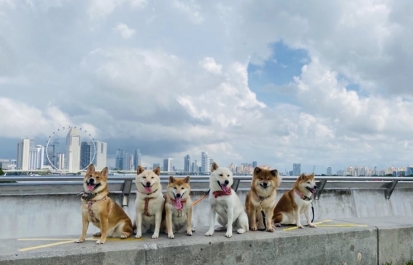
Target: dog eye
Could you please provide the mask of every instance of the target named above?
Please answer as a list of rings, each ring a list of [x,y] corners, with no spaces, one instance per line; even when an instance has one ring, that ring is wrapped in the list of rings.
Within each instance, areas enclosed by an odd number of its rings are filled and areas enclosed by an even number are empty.
[[[223,175],[224,174],[220,174],[218,175],[222,177]]]
[[[174,187],[174,189],[177,189],[177,187]]]
[[[142,177],[145,179],[146,179],[146,176]]]
[[[307,183],[310,184],[309,180]]]
[[[154,179],[154,177],[151,177],[151,179]]]
[[[182,190],[185,188],[181,187],[181,191]]]

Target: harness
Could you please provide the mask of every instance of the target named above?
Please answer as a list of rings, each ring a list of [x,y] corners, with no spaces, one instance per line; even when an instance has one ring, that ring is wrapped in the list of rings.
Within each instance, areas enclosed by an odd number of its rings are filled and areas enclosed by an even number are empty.
[[[154,215],[150,215],[148,210],[149,208],[149,200],[153,199],[153,197],[147,197],[143,200],[145,201],[144,209],[144,213],[143,213],[144,215],[149,217]],[[144,194],[146,193],[139,192],[146,195],[150,195],[156,192],[157,190],[156,188],[156,190],[150,193]]]
[[[266,215],[262,207],[262,202],[266,199],[270,197],[270,196],[265,197],[259,196],[256,192],[255,194],[259,199],[259,203],[260,209],[263,219],[264,226],[264,230],[268,229],[267,228],[266,221]]]
[[[82,198],[87,206],[88,212],[92,222],[95,223],[99,222],[100,220],[95,216],[93,212],[92,207],[94,203],[108,199],[108,197],[107,195],[102,198],[98,200],[93,200],[89,199],[92,198],[97,197],[95,196],[103,191],[101,191],[97,193],[86,193],[84,192],[80,194]],[[112,209],[108,210],[111,211],[111,210]],[[91,195],[92,194],[94,195]]]

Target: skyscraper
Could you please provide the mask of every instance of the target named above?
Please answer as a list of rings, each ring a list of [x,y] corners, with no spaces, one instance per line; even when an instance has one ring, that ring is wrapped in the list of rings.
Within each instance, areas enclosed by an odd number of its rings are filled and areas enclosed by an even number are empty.
[[[187,154],[184,158],[184,172],[190,172],[190,156],[188,155]]]
[[[42,169],[45,161],[44,157],[45,151],[45,147],[41,145],[37,145],[35,146],[37,155],[36,168],[38,169]]]
[[[210,172],[210,164],[208,153],[204,152],[202,152],[201,155],[201,172],[206,172],[204,173]]]
[[[80,159],[80,169],[86,169],[91,162],[92,159],[94,154],[94,147],[92,142],[82,142],[81,145],[81,149],[80,154],[81,152]]]
[[[70,172],[76,172],[80,170],[80,145],[81,147],[80,135],[79,130],[75,127],[71,127],[67,135],[66,140],[66,153],[65,157],[66,161],[65,163],[66,169]]]
[[[293,174],[294,176],[298,176],[301,175],[301,164],[299,163],[293,163]]]
[[[30,150],[31,142],[34,140],[27,139],[23,139],[18,142],[17,151],[17,164],[16,169],[25,170],[29,170],[29,162]]]
[[[199,171],[199,167],[197,163],[197,160],[194,160],[191,165],[191,170],[189,171],[196,173],[200,172]]]
[[[141,165],[142,161],[141,162],[142,158],[142,155],[140,151],[140,149],[136,149],[134,153],[134,167],[136,170],[138,166]]]
[[[115,168],[117,168],[118,170],[122,170],[124,169],[125,161],[125,151],[121,149],[119,149],[116,151],[116,155]]]
[[[257,161],[252,161],[252,166],[253,168],[257,167]]]
[[[327,167],[326,174],[327,176],[331,176],[332,174],[332,168],[331,167]]]
[[[107,166],[107,142],[95,141],[96,151],[96,155],[94,161],[95,166],[96,170],[101,170]]]
[[[172,166],[172,158],[167,158],[163,160],[163,171],[171,172],[173,171]]]

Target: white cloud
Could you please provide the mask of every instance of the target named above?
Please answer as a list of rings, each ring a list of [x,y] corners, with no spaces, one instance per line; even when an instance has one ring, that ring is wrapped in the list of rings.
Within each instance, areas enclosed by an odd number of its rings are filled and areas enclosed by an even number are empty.
[[[214,58],[209,57],[205,57],[201,62],[200,60],[200,65],[206,70],[212,73],[217,74],[221,74],[222,72],[222,65],[217,64],[214,59]]]
[[[129,28],[126,24],[120,23],[113,29],[116,31],[120,33],[122,37],[122,38],[127,39],[131,38],[135,33],[136,31],[133,29]]]

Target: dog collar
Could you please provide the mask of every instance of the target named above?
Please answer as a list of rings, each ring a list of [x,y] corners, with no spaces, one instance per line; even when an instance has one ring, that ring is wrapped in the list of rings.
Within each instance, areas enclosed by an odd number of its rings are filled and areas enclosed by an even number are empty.
[[[138,192],[139,192],[146,195],[150,195],[156,192],[157,190],[156,188],[156,190],[150,193],[145,193],[138,190]]]
[[[105,190],[102,190],[96,193],[86,192],[82,192],[78,194],[79,197],[80,195],[82,199],[86,201],[89,201],[95,197],[99,194],[103,192]]]
[[[306,201],[310,201],[312,200],[311,196],[309,197],[305,195],[296,189],[295,190],[297,194],[301,199]]]
[[[222,196],[230,195],[232,194],[232,190],[231,188],[228,192],[222,191],[224,190],[218,191],[214,191],[213,194],[215,198]]]

